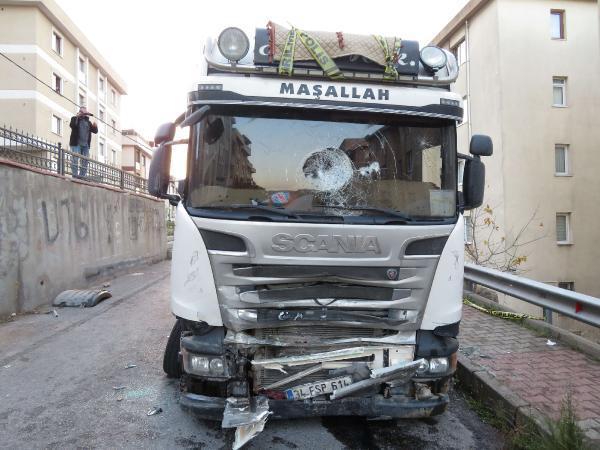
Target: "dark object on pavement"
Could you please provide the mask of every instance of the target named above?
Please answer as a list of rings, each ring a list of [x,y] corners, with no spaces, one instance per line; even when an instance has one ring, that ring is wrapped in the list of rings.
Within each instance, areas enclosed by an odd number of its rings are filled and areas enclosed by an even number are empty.
[[[163,364],[163,369],[169,378],[179,378],[182,374],[182,368],[179,360],[180,344],[182,329],[182,325],[181,320],[177,319],[169,336],[164,355]]]
[[[147,416],[150,416],[159,414],[164,411],[159,407],[153,407],[152,409],[147,412]]]
[[[101,301],[111,297],[111,293],[105,290],[68,290],[60,293],[53,302],[53,306],[82,307],[92,307],[97,305]]]

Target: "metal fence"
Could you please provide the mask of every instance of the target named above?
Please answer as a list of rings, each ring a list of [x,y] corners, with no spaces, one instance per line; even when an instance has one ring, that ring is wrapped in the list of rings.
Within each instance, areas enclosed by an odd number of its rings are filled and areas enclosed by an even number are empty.
[[[464,278],[468,281],[514,297],[596,327],[600,327],[600,299],[587,295],[564,289],[536,281],[488,268],[472,264],[465,264]]]
[[[138,193],[147,193],[147,179],[124,171],[114,166],[97,161],[62,148],[61,143],[54,144],[23,132],[0,126],[0,158],[4,158],[54,173],[70,176],[92,182],[111,186]]]

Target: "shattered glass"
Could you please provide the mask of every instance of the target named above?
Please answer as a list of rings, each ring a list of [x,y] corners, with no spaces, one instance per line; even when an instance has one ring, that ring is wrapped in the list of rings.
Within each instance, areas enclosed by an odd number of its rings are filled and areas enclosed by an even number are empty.
[[[238,108],[236,116],[220,115],[209,116],[205,122],[209,124],[219,120],[223,125],[221,134],[209,138],[203,134],[207,126],[201,123],[193,127],[191,144],[192,156],[188,205],[194,207],[209,207],[214,208],[241,205],[276,208],[284,208],[286,213],[339,216],[371,215],[376,209],[402,212],[408,216],[429,217],[452,217],[456,212],[455,127],[452,123],[435,119],[402,119],[378,114],[362,115],[326,114],[316,111],[275,113],[262,111],[244,117]]]

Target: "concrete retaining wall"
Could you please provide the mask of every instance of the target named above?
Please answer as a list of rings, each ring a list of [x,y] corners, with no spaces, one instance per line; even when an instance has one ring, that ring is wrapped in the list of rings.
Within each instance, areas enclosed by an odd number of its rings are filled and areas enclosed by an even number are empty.
[[[63,177],[37,172],[0,159],[0,316],[31,310],[41,305],[50,303],[59,292],[68,289],[87,287],[94,276],[139,263],[159,260],[166,258],[166,236],[164,203],[154,199]]]

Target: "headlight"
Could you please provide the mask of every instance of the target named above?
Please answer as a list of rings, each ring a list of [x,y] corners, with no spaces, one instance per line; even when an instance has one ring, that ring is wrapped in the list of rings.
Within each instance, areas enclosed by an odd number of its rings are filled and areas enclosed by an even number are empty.
[[[429,362],[429,373],[435,374],[446,373],[449,368],[449,360],[445,356],[441,358],[431,358]]]
[[[230,27],[222,31],[218,39],[218,46],[220,51],[224,57],[233,62],[236,62],[242,59],[248,52],[250,43],[247,36],[240,28]]]
[[[190,368],[192,372],[205,373],[209,373],[209,359],[206,357],[195,355],[190,355],[189,361]]]
[[[447,62],[447,58],[446,54],[443,50],[438,47],[432,46],[426,46],[421,50],[420,55],[421,60],[423,64],[434,70],[440,69],[445,66]]]
[[[228,367],[225,360],[221,356],[203,355],[199,355],[191,353],[183,347],[181,351],[183,359],[184,371],[190,374],[199,376],[220,378],[224,377],[228,377]]]
[[[423,374],[427,372],[429,368],[429,363],[427,359],[423,359],[423,360],[419,366],[418,365],[417,372],[419,374]]]

